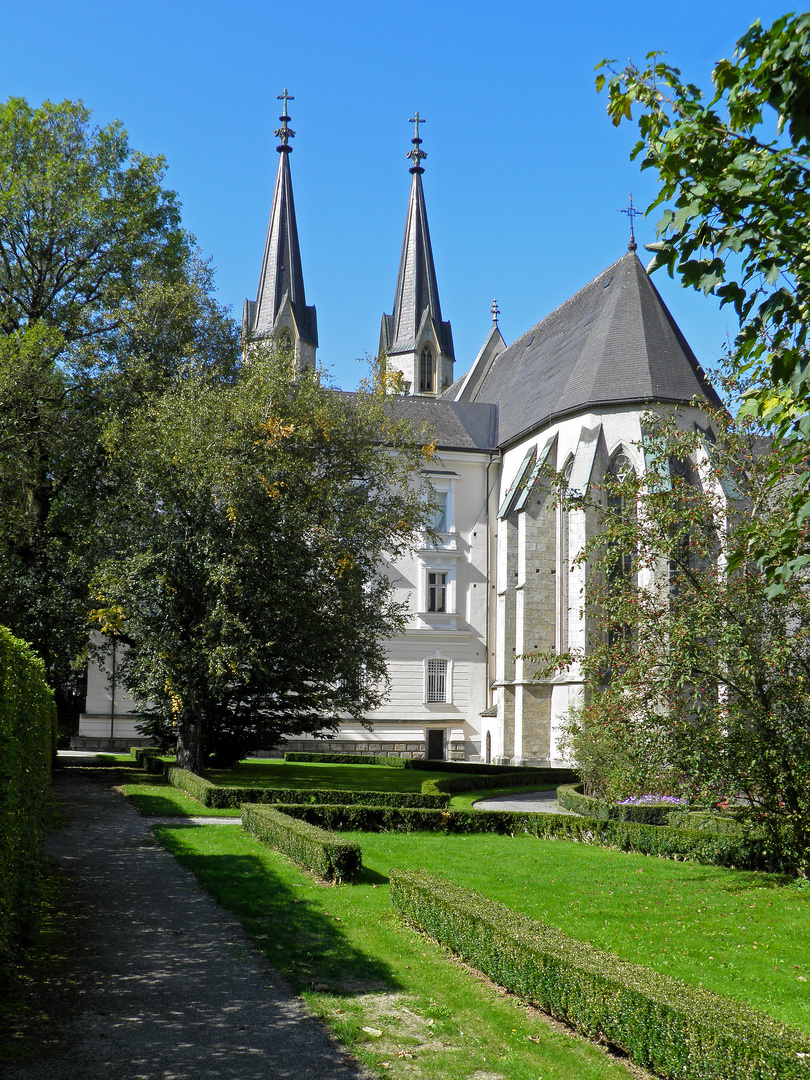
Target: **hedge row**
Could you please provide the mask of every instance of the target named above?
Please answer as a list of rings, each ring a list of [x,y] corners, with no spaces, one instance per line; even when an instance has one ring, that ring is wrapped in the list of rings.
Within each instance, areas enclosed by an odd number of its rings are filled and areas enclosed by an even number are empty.
[[[344,881],[349,882],[356,879],[362,868],[361,851],[359,845],[339,837],[321,828],[293,818],[271,807],[248,804],[241,807],[243,828],[260,840],[286,855],[299,865],[313,872],[325,880]]]
[[[477,773],[435,780],[425,780],[422,784],[422,793],[444,793],[449,795],[471,790],[483,790],[495,788],[516,787],[536,788],[553,786],[576,779],[576,773],[570,769],[537,768],[531,770],[521,769],[510,776],[500,772],[494,775]]]
[[[425,873],[393,871],[390,880],[390,895],[395,908],[411,923],[447,947],[498,984],[592,1038],[598,1038],[620,1047],[632,1060],[662,1076],[687,1080],[765,1080],[807,1077],[810,1037],[738,1002],[683,983],[645,967],[628,962],[509,909],[470,890]]]
[[[675,808],[672,803],[650,803],[642,805],[622,805],[607,802],[584,794],[582,785],[566,784],[557,788],[557,797],[560,805],[581,815],[596,820],[607,820],[630,821],[662,826],[670,824],[670,816]]]
[[[50,787],[51,767],[56,745],[56,711],[52,692],[46,684],[44,665],[26,643],[14,637],[7,629],[0,627],[0,985],[7,983],[20,952],[30,941],[36,927],[40,898],[41,852]]]
[[[368,805],[338,805],[334,803],[285,805],[284,813],[330,829],[349,831],[425,831],[455,833],[529,834],[541,839],[559,839],[643,854],[746,869],[770,868],[762,839],[721,835],[627,822],[601,821],[552,814],[470,810],[462,811]]]
[[[157,747],[130,747],[130,754],[135,760],[138,766],[145,769],[147,759],[161,756],[161,750]]]
[[[304,762],[373,765],[386,766],[396,768],[407,768],[406,759],[400,758],[391,755],[371,753],[365,754],[298,752],[285,752],[283,760],[291,762]]]
[[[505,765],[495,765],[478,762],[455,761],[436,759],[424,759],[416,758],[406,760],[405,767],[411,769],[446,772],[464,774],[474,774],[484,776],[500,774],[509,774],[516,775],[529,773],[542,772],[552,773],[560,777],[547,782],[556,783],[575,782],[578,778],[576,771],[568,768],[556,769],[545,767]]]
[[[245,803],[273,804],[300,803],[304,800],[313,804],[326,803],[364,804],[442,808],[447,806],[450,797],[445,794],[429,794],[393,792],[343,791],[323,789],[261,788],[228,787],[216,785],[207,780],[188,771],[170,766],[166,771],[167,780],[174,786],[180,788],[207,807],[216,808],[229,808],[238,807]]]

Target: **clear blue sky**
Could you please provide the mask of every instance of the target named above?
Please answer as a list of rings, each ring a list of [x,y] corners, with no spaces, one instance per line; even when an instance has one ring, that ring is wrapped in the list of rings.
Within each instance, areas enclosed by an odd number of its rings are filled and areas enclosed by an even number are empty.
[[[648,51],[662,48],[689,79],[707,88],[713,62],[732,53],[735,42],[757,17],[768,26],[786,7],[743,0],[554,4],[465,0],[360,3],[155,0],[121,3],[7,0],[3,7],[3,61],[0,67],[0,98],[83,99],[98,123],[122,119],[135,149],[167,157],[167,185],[179,192],[185,224],[216,268],[217,296],[240,318],[243,299],[255,295],[277,161],[275,149],[282,88],[289,88],[291,127],[297,132],[291,162],[308,303],[317,305],[321,363],[331,367],[337,383],[350,389],[365,371],[355,360],[377,350],[381,315],[392,308],[410,178],[407,158],[415,109],[424,117],[424,185],[444,318],[453,324],[457,376],[468,368],[490,328],[490,301],[498,298],[503,336],[512,341],[622,254],[627,245],[627,217],[618,213],[632,188],[636,205],[648,205],[654,181],[629,160],[633,129],[614,129],[594,88],[594,67],[603,57],[642,60]],[[734,325],[716,304],[657,275],[654,280],[703,364],[712,367]],[[636,219],[640,244],[654,240],[654,219]]]

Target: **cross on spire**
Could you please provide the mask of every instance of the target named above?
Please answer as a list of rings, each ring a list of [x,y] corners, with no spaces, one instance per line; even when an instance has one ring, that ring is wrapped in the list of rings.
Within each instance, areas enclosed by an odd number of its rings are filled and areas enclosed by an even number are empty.
[[[290,153],[292,149],[288,144],[289,139],[295,137],[295,132],[288,125],[289,117],[287,109],[287,104],[289,100],[295,100],[293,96],[288,94],[286,87],[281,95],[277,95],[277,100],[283,100],[283,113],[279,118],[282,122],[282,127],[274,132],[275,136],[281,139],[281,145],[277,146],[278,153]]]
[[[414,123],[415,127],[415,134],[413,139],[411,140],[414,145],[414,149],[407,153],[407,157],[412,159],[414,164],[409,171],[412,173],[422,173],[421,161],[428,155],[419,148],[422,141],[419,135],[419,124],[427,122],[417,111],[414,117],[409,119],[408,123]]]
[[[491,308],[492,320],[496,327],[498,324],[498,320],[500,312],[496,299],[493,299]]]
[[[628,215],[630,226],[630,240],[628,246],[628,251],[636,251],[637,247],[634,234],[634,217],[643,215],[643,212],[637,209],[633,204],[632,190],[629,194],[629,206],[618,211]]]

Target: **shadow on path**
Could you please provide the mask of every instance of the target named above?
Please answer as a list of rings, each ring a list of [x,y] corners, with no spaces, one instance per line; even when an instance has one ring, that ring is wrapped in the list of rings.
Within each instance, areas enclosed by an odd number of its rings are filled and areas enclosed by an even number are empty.
[[[353,1080],[366,1075],[294,997],[245,936],[239,923],[204,892],[192,875],[155,841],[147,823],[112,787],[116,777],[108,770],[68,768],[55,772],[54,788],[68,818],[68,827],[48,838],[46,850],[69,880],[79,902],[78,941],[54,988],[56,1024],[61,1003],[71,1019],[68,1035],[57,1053],[0,1069],[3,1080],[94,1080],[111,1075],[120,1080]]]

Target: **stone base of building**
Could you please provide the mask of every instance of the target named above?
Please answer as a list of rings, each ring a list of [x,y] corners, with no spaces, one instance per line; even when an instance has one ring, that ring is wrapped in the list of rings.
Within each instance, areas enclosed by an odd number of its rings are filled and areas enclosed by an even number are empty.
[[[74,750],[83,750],[90,751],[95,750],[111,752],[126,752],[132,747],[139,747],[155,745],[149,737],[127,736],[118,737],[82,736],[71,736],[70,743],[70,748]]]
[[[326,754],[380,755],[407,759],[424,758],[426,751],[425,740],[404,742],[386,741],[360,742],[336,738],[331,740],[303,739],[293,739],[281,741],[277,752],[281,754],[287,751]],[[465,742],[453,740],[445,746],[446,760],[465,760]]]

